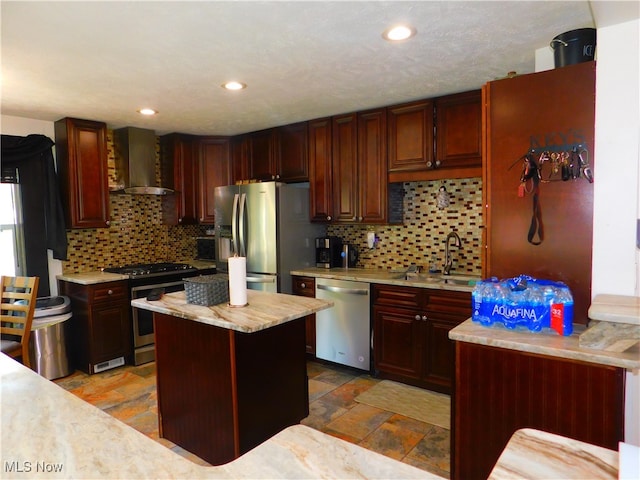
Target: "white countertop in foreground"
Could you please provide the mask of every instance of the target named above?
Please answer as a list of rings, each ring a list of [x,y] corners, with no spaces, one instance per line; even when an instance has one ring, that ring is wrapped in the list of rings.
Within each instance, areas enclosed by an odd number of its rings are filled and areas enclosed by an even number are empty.
[[[584,330],[584,326],[574,324],[574,333],[569,336],[562,336],[552,332],[531,332],[525,329],[510,330],[498,324],[488,327],[475,322],[469,319],[451,330],[448,337],[452,340],[539,354],[555,357],[582,361],[628,369],[640,369],[640,350],[637,345],[623,352],[615,352],[579,347],[579,336]]]
[[[533,429],[522,429],[515,432],[497,462],[489,477],[489,480],[536,479],[605,479],[614,480],[618,479],[618,472],[619,456],[618,452],[565,437]]]
[[[0,384],[2,401],[0,405],[2,478],[31,479],[61,478],[66,479],[280,479],[324,478],[331,479],[364,478],[399,479],[440,479],[440,477],[301,425],[289,427],[233,462],[218,467],[203,467],[193,463],[30,370],[5,355],[0,355]]]
[[[226,304],[207,306],[192,305],[186,302],[186,295],[184,291],[166,294],[158,301],[148,301],[144,298],[132,300],[132,306],[185,319],[246,333],[256,332],[314,313],[332,306],[333,302],[314,298],[247,290],[248,305],[240,308],[231,307]]]

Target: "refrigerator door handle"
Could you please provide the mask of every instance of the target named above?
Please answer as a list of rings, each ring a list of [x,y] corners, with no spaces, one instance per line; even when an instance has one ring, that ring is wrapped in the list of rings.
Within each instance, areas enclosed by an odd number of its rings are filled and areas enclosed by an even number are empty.
[[[242,193],[240,197],[239,222],[239,235],[240,251],[238,254],[239,256],[246,257],[246,241],[245,237],[246,221],[245,215],[246,207],[246,193]]]
[[[238,213],[237,215],[239,199],[239,194],[235,193],[234,196],[232,214],[232,246],[234,254],[238,254]]]

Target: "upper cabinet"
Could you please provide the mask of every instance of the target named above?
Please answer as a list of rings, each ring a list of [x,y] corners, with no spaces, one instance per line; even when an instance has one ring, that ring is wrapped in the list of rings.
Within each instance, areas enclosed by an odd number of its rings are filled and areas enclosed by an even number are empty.
[[[482,167],[482,121],[481,90],[476,90],[439,98],[435,100],[436,136],[435,159],[436,168],[446,169]]]
[[[434,109],[432,100],[424,100],[388,108],[388,122],[389,126],[388,141],[388,156],[390,177],[395,172],[427,171],[433,165],[434,147],[433,141],[434,129]]]
[[[248,179],[267,181],[276,179],[276,150],[277,138],[275,129],[269,129],[255,132],[253,132],[247,135],[247,153]]]
[[[170,225],[203,224],[214,224],[214,212],[213,191],[214,187],[231,184],[231,168],[230,141],[229,137],[209,136],[197,136],[175,133],[160,137],[161,151],[161,167],[163,184],[174,190],[174,194],[163,196],[163,222]]]
[[[387,175],[386,140],[386,109],[378,109],[365,112],[337,116],[330,119],[320,119],[309,122],[309,151],[311,210],[311,220],[317,222],[382,224],[394,222],[389,217]]]
[[[277,173],[278,179],[284,182],[305,182],[309,180],[308,165],[308,139],[307,122],[300,122],[298,123],[284,126],[277,129],[277,140],[276,157]]]
[[[476,90],[438,98],[389,107],[389,182],[420,181],[447,178],[455,178],[478,177],[482,175],[482,123],[481,90]]]
[[[66,216],[67,228],[93,228],[108,227],[110,223],[107,164],[106,123],[69,118],[65,118],[55,122],[55,133],[56,155]]]
[[[233,138],[233,173],[234,181],[249,180],[293,182],[308,182],[308,144],[307,121],[294,124],[253,132]]]
[[[332,118],[323,118],[308,122],[308,150],[310,197],[310,219],[314,222],[331,222],[333,218],[333,196],[332,159]]]
[[[214,214],[215,207],[214,202],[214,191],[215,187],[227,185],[231,183],[232,172],[231,171],[231,140],[227,137],[218,137],[213,136],[198,138],[198,198],[198,219],[201,224],[213,224],[215,219]]]
[[[162,198],[162,205],[163,223],[173,225],[197,224],[197,196],[196,181],[197,169],[195,153],[195,137],[183,134],[174,133],[160,137],[161,163],[161,173],[163,185],[174,190],[174,194],[167,195]]]

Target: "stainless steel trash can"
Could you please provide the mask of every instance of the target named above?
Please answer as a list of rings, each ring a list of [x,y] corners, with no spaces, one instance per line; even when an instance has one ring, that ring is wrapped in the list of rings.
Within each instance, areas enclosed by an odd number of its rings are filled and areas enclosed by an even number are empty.
[[[33,369],[42,376],[50,380],[68,376],[71,372],[67,346],[68,330],[72,316],[69,297],[63,296],[37,298],[29,343],[31,364]]]

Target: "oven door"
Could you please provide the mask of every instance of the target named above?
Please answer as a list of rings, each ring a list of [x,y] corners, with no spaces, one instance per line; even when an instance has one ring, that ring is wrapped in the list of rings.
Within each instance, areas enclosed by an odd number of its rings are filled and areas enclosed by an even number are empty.
[[[154,344],[153,312],[146,310],[136,308],[132,308],[132,318],[133,330],[134,348],[137,348]],[[183,280],[150,285],[136,286],[131,288],[131,298],[134,299],[146,297],[153,289],[160,288],[164,288],[165,293],[175,292],[184,290],[184,281]]]

